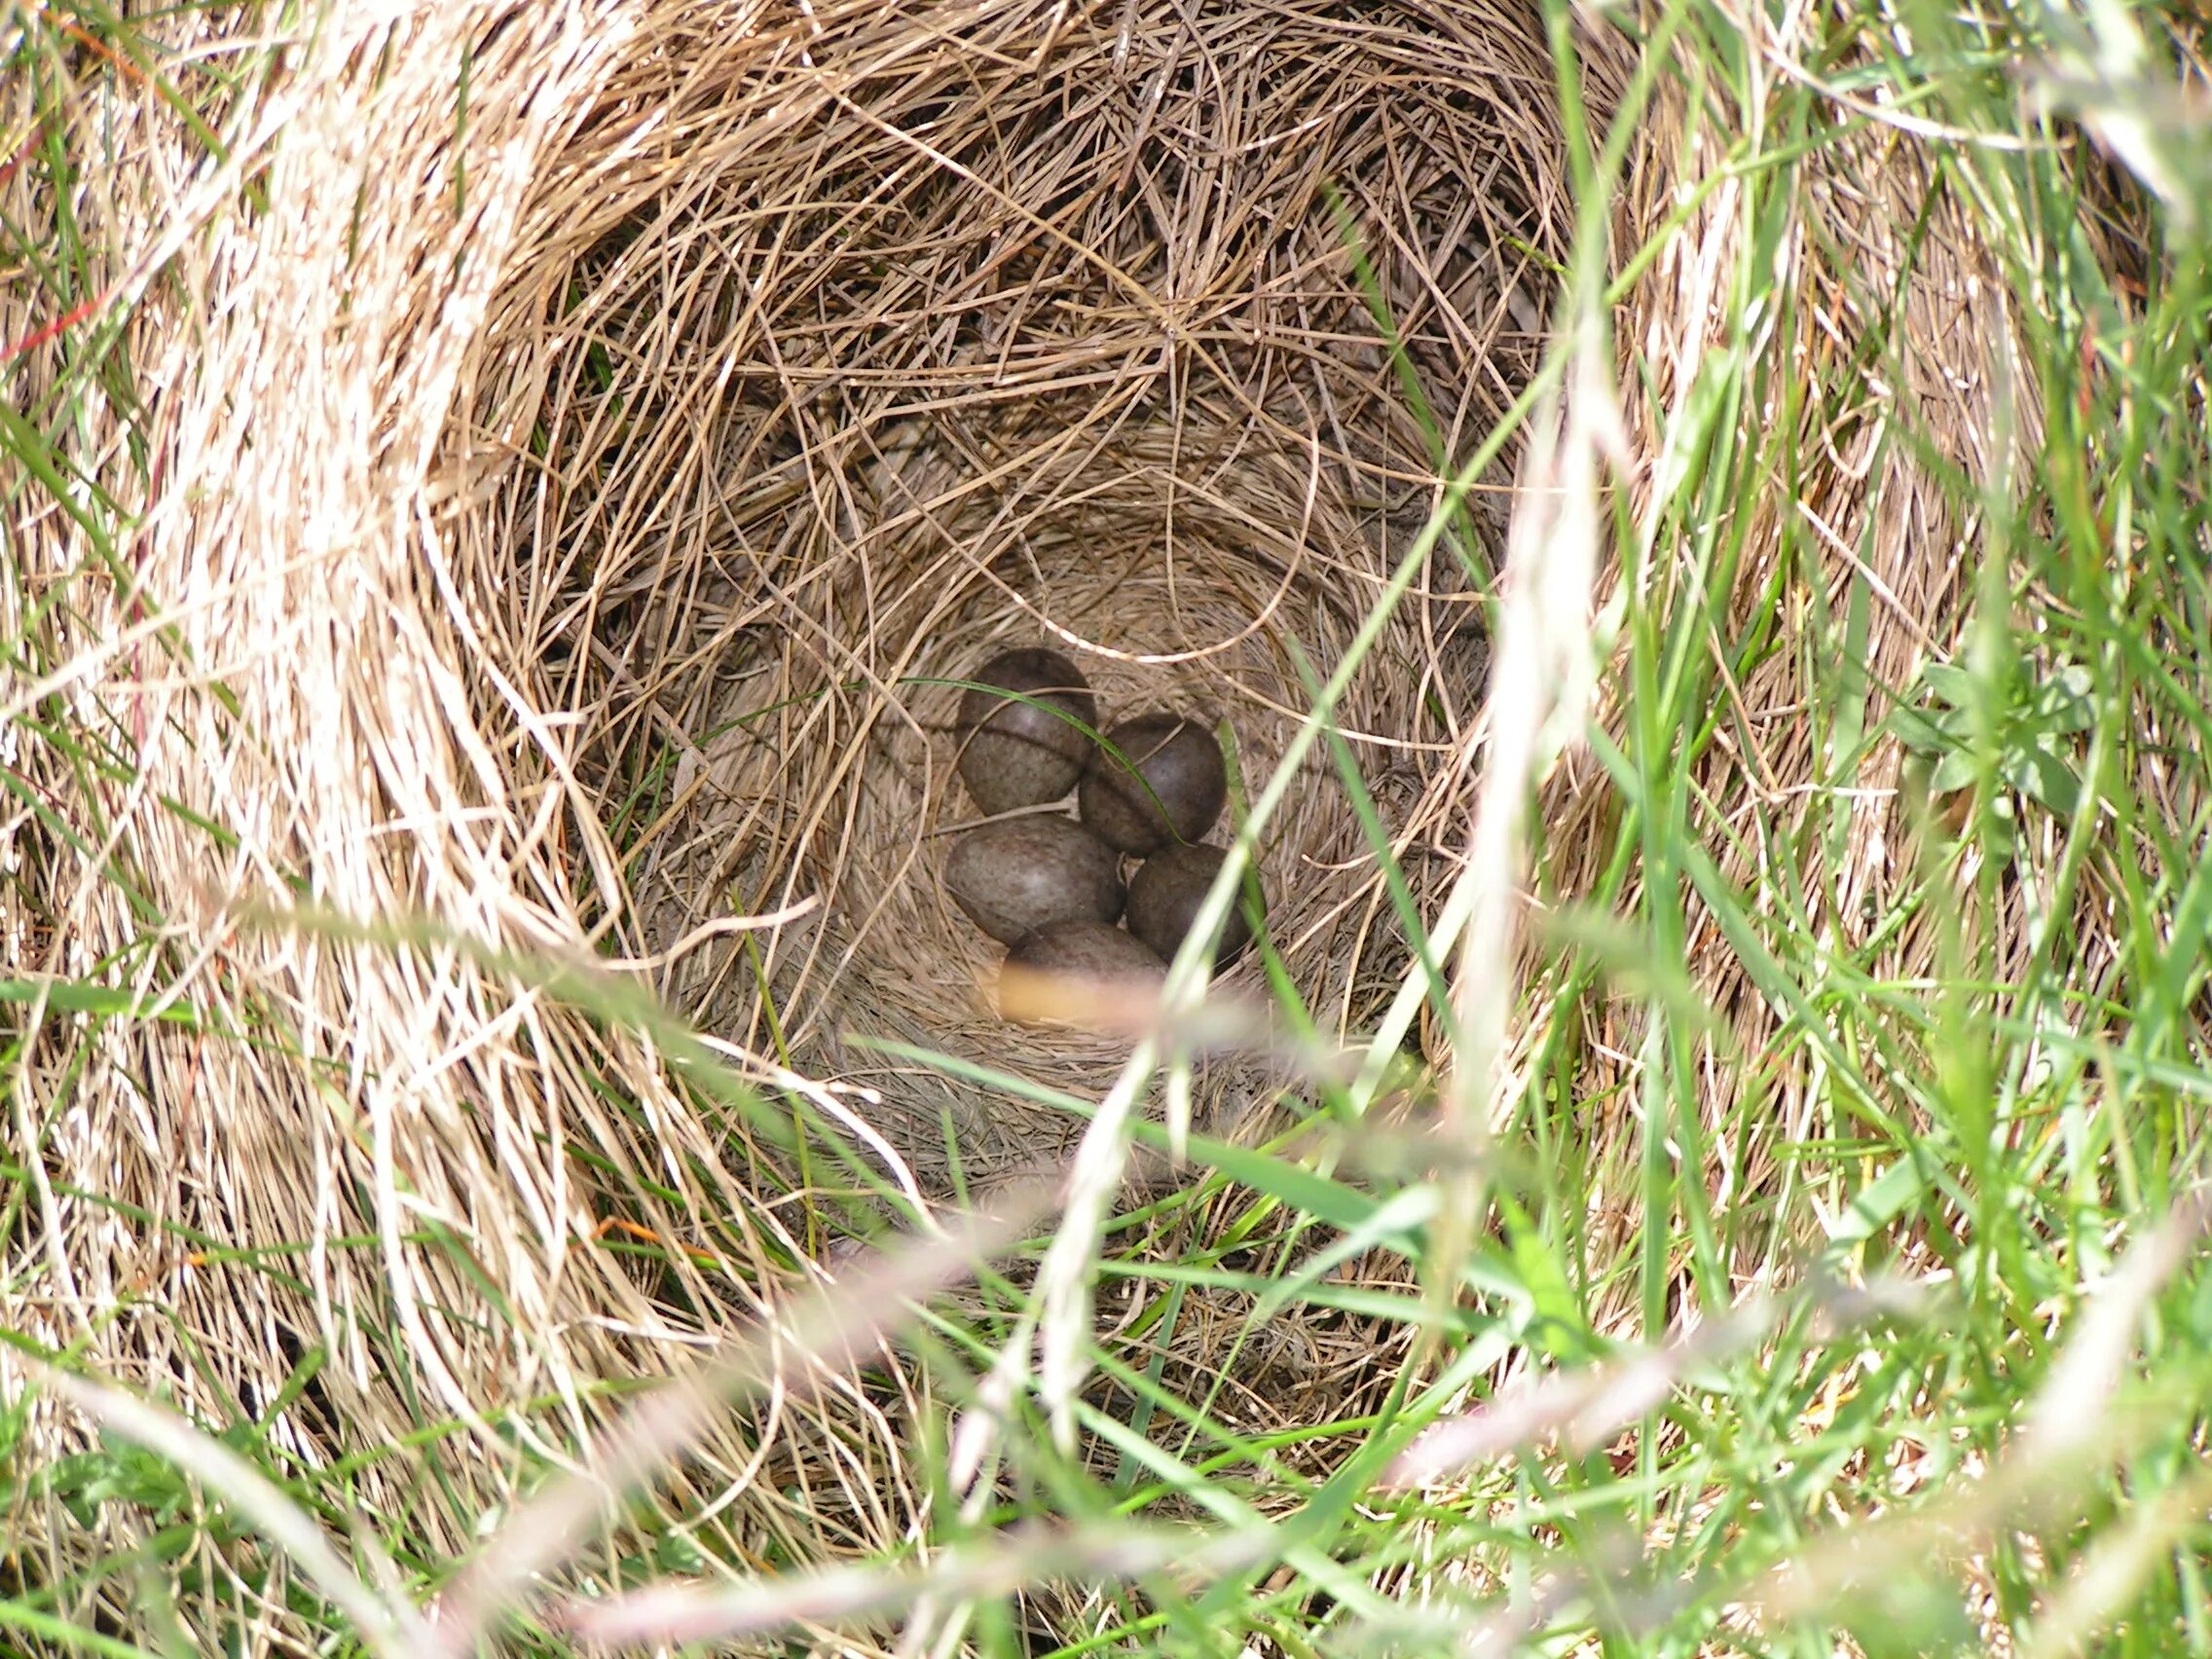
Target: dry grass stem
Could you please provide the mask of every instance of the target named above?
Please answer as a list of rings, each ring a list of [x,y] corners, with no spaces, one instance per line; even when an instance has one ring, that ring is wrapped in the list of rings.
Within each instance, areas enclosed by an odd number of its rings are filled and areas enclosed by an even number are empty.
[[[740,1398],[770,1389],[786,1395],[819,1389],[826,1378],[859,1366],[912,1318],[907,1304],[973,1272],[980,1262],[1024,1235],[1050,1210],[1052,1189],[1033,1186],[995,1194],[991,1218],[967,1224],[940,1238],[912,1240],[885,1253],[872,1265],[853,1260],[841,1266],[834,1282],[785,1312],[777,1328],[734,1343],[698,1376],[665,1384],[605,1436],[584,1468],[531,1503],[501,1528],[497,1540],[444,1596],[426,1649],[436,1656],[476,1652],[497,1617],[520,1604],[539,1575],[552,1570],[584,1540],[600,1511],[625,1492],[659,1475],[674,1456],[698,1445],[711,1419]]]
[[[971,1548],[947,1551],[924,1568],[903,1572],[843,1567],[727,1588],[671,1586],[593,1604],[572,1601],[560,1608],[560,1624],[593,1645],[613,1646],[741,1641],[801,1626],[836,1625],[913,1610],[925,1622],[906,1631],[914,1652],[927,1641],[927,1610],[1009,1596],[1026,1585],[1050,1579],[1124,1581],[1155,1577],[1171,1580],[1180,1593],[1198,1595],[1214,1575],[1242,1566],[1259,1552],[1250,1540],[1119,1525],[1082,1530],[1014,1529]]]

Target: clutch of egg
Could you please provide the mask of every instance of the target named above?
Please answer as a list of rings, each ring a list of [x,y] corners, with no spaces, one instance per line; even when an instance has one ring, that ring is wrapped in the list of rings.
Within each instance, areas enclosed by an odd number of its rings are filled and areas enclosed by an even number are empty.
[[[1067,657],[1049,648],[1027,647],[1000,653],[981,668],[960,702],[958,773],[977,806],[988,816],[1057,802],[1075,789],[1081,821],[1045,813],[981,825],[961,834],[948,857],[943,880],[948,897],[982,932],[1011,946],[1005,964],[1018,971],[1124,983],[1157,981],[1187,934],[1225,855],[1222,849],[1198,843],[1227,804],[1226,768],[1219,745],[1202,723],[1171,712],[1151,712],[1115,725],[1096,741],[1098,705],[1086,678]],[[1217,966],[1235,959],[1251,941],[1250,884],[1225,923],[1214,954]],[[1119,871],[1122,853],[1146,858],[1125,890]],[[1115,927],[1126,907],[1128,932]]]

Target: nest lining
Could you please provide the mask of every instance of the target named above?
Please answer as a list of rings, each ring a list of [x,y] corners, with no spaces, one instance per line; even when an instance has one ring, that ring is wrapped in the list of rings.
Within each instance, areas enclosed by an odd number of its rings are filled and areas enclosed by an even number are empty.
[[[549,448],[567,487],[534,513],[527,661],[551,665],[540,695],[584,713],[577,752],[624,815],[634,948],[672,962],[663,988],[710,1030],[808,1072],[865,1086],[902,1151],[935,1163],[949,1110],[968,1158],[1018,1157],[1070,1127],[864,1054],[845,1036],[890,1037],[1081,1090],[1103,1087],[1122,1051],[1108,1041],[1006,1026],[989,1007],[994,951],[940,897],[944,835],[971,813],[950,773],[949,686],[1006,645],[1057,644],[1094,680],[1109,720],[1161,705],[1230,720],[1247,784],[1262,785],[1437,498],[1439,462],[1484,434],[1532,369],[1548,254],[1563,239],[1552,168],[1559,141],[1522,92],[1550,75],[1534,18],[1413,4],[1380,11],[983,13],[1009,27],[988,52],[929,55],[834,83],[765,53],[749,99],[775,141],[714,143],[666,198],[608,228],[541,291],[556,301],[527,374],[548,385]],[[1403,856],[1462,804],[1487,654],[1471,572],[1494,558],[1498,517],[1480,497],[1383,631],[1338,712],[1353,758]],[[1325,1030],[1356,1025],[1404,965],[1397,927],[1333,757],[1316,751],[1260,849],[1281,958]],[[815,904],[803,920],[746,939],[699,933],[718,916]],[[855,65],[914,26],[890,13],[843,42]],[[1376,305],[1404,344],[1394,361]]]

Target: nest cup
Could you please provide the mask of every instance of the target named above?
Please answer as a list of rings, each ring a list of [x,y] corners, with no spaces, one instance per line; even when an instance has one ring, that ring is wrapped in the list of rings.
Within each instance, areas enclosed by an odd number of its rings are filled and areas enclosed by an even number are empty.
[[[1124,1052],[1116,1041],[1001,1022],[989,993],[999,952],[941,895],[949,835],[976,816],[954,774],[956,684],[1004,647],[1051,645],[1090,677],[1107,724],[1155,708],[1229,722],[1247,796],[1263,789],[1438,499],[1438,460],[1485,434],[1531,370],[1547,289],[1536,261],[1564,244],[1553,133],[1526,90],[1551,75],[1534,18],[1431,4],[1343,18],[1243,8],[992,12],[1007,33],[867,73],[871,47],[913,34],[901,13],[846,14],[830,43],[857,70],[849,85],[765,53],[746,96],[754,124],[699,147],[680,181],[568,252],[526,372],[547,384],[545,440],[558,476],[512,474],[514,557],[539,590],[517,656],[540,667],[538,697],[579,711],[578,766],[601,786],[629,880],[631,943],[667,965],[663,989],[709,1031],[844,1087],[901,1155],[936,1168],[957,1148],[972,1167],[1048,1151],[1081,1124],[878,1050],[879,1038],[1095,1092]],[[1354,671],[1336,713],[1352,760],[1419,885],[1430,833],[1462,803],[1488,652],[1473,573],[1493,560],[1499,517],[1479,493]],[[1360,1022],[1403,970],[1403,945],[1335,755],[1318,745],[1259,839],[1274,947],[1324,1030]],[[716,918],[806,906],[805,916],[741,937],[713,931]]]

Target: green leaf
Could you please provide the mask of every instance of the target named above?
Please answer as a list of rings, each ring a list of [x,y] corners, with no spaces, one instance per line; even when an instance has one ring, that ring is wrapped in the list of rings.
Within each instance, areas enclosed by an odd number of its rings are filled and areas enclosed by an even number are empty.
[[[2003,772],[2010,786],[2058,816],[2071,818],[2079,806],[2083,783],[2075,769],[2044,743],[2037,743],[2007,755]]]
[[[1934,755],[1945,752],[1952,746],[1950,737],[1926,714],[1916,709],[1900,707],[1894,710],[1888,721],[1889,730],[1910,751],[1924,755]]]
[[[1508,1237],[1513,1265],[1531,1306],[1528,1337],[1558,1360],[1568,1361],[1592,1358],[1595,1349],[1588,1339],[1587,1322],[1562,1263],[1527,1211],[1510,1195],[1500,1192],[1495,1198]]]
[[[1830,1247],[1837,1252],[1851,1251],[1890,1225],[1925,1194],[1928,1184],[1924,1170],[1913,1160],[1900,1160],[1856,1194],[1845,1210],[1826,1224]]]
[[[1939,797],[1953,793],[1972,786],[1977,775],[1977,763],[1974,756],[1965,750],[1954,749],[1941,756],[1934,771],[1929,786],[1932,795]]]
[[[1934,695],[1954,708],[1972,708],[1978,699],[1977,682],[1970,672],[1954,665],[1932,663],[1922,669],[1922,680]]]
[[[1968,745],[1974,739],[1975,714],[1970,707],[1947,708],[1936,717],[1935,723],[1950,744],[1955,747]]]
[[[1230,1179],[1275,1199],[1293,1210],[1349,1234],[1364,1230],[1380,1206],[1377,1198],[1288,1160],[1199,1135],[1191,1136],[1190,1147],[1194,1161],[1209,1165]],[[1164,1145],[1166,1135],[1156,1124],[1138,1124],[1138,1138]],[[1412,1240],[1402,1240],[1398,1248],[1412,1250]]]
[[[2076,664],[2067,668],[2040,686],[2031,706],[2033,723],[2046,732],[2068,734],[2088,730],[2095,724],[2094,681],[2088,670]]]
[[[1984,830],[1983,841],[1988,856],[2002,864],[2012,862],[2017,852],[2017,823],[2013,795],[2008,791],[1999,793],[1991,808]]]

